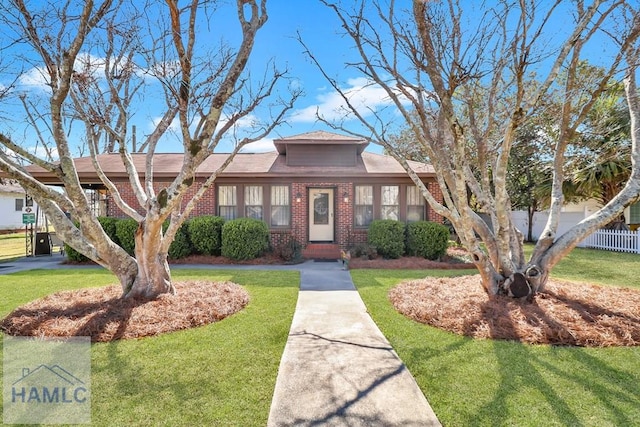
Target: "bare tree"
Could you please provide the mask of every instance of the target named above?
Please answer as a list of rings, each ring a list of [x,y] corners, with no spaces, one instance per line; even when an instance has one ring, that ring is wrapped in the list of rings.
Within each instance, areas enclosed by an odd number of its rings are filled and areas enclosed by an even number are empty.
[[[321,61],[305,46],[308,54],[343,98],[346,108],[365,126],[361,136],[380,144],[402,164],[434,210],[451,221],[462,242],[471,253],[487,292],[492,295],[503,293],[519,297],[530,296],[542,289],[553,266],[590,233],[619,214],[625,206],[636,199],[640,190],[640,131],[637,124],[640,113],[636,80],[640,18],[637,3],[622,1],[564,1],[470,2],[448,1],[414,1],[412,10],[403,10],[393,1],[360,2],[352,9],[324,0],[324,4],[335,12],[345,32],[354,43],[358,56],[347,66],[384,89],[407,124],[415,142],[423,147],[433,165],[444,196],[444,204],[438,202],[391,144],[396,129],[388,116],[376,111],[358,111],[338,82],[322,68]],[[587,115],[610,82],[623,76],[632,120],[632,172],[623,190],[601,209],[562,235],[557,234],[560,213],[563,203],[562,184],[564,177],[565,152]],[[553,154],[553,184],[549,219],[530,259],[524,257],[521,232],[513,224],[506,182],[509,158],[518,127],[545,108],[545,97],[558,90],[563,94],[554,125],[557,134]],[[602,48],[598,43],[606,43],[608,55],[599,58],[605,71],[593,81],[577,83],[579,66],[590,46]],[[471,208],[468,192],[492,221],[490,226]],[[348,131],[339,122],[332,125]],[[536,85],[528,84],[533,76],[536,80]]]
[[[58,161],[43,160],[13,141],[10,135],[0,134],[0,143],[31,163],[55,174],[63,185],[64,193],[55,191],[36,180],[4,151],[0,152],[0,168],[30,191],[65,241],[81,253],[113,272],[121,282],[124,296],[152,298],[165,292],[175,292],[167,260],[168,249],[179,228],[202,196],[242,147],[265,136],[280,123],[299,95],[298,91],[287,91],[285,98],[277,97],[277,90],[287,74],[270,67],[257,81],[249,74],[247,65],[257,34],[267,20],[266,0],[236,0],[235,9],[240,34],[237,48],[221,46],[211,51],[211,36],[205,29],[214,28],[216,20],[229,19],[229,15],[218,16],[225,9],[214,2],[193,0],[181,7],[176,0],[150,1],[146,4],[117,0],[47,3],[39,10],[31,10],[23,0],[14,0],[2,6],[5,34],[11,30],[15,38],[26,42],[30,59],[41,69],[48,86],[48,130],[57,150]],[[75,169],[68,134],[73,123],[81,123],[97,174],[120,210],[140,223],[135,235],[135,257],[130,256],[107,236],[90,207]],[[146,153],[145,171],[137,171],[127,146],[127,132],[133,108],[142,108],[144,97],[136,95],[150,83],[142,84],[141,79],[152,79],[160,84],[165,104],[163,116],[142,145]],[[259,106],[274,98],[271,118],[236,140],[235,148],[215,173],[199,186],[192,200],[182,200],[193,183],[196,169],[208,158],[225,135]],[[165,187],[157,189],[153,180],[154,155],[161,138],[166,135],[174,119],[178,120],[184,153],[182,166],[176,178]],[[96,155],[105,150],[119,152],[140,209],[128,204],[101,168]],[[79,227],[66,217],[69,211]],[[162,226],[167,219],[169,224],[165,232]]]

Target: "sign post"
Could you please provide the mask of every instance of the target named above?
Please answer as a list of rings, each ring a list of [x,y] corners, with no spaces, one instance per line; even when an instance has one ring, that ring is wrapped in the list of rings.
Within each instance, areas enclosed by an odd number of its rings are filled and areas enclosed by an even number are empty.
[[[33,207],[28,206],[23,208],[22,221],[25,226],[25,248],[26,256],[33,256],[33,225],[36,220],[36,216],[33,211]]]

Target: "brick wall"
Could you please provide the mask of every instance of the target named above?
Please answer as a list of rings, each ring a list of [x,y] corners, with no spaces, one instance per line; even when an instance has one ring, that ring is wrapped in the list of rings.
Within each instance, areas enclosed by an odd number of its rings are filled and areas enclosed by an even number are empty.
[[[191,213],[190,217],[206,215],[214,215],[216,212],[215,187],[211,186],[200,199]],[[137,200],[129,182],[116,182],[115,184],[123,200],[139,212],[142,213],[141,207]],[[202,182],[196,182],[188,189],[183,197],[181,204],[181,209],[185,208],[188,202],[202,186]],[[126,216],[112,200],[108,200],[107,215],[114,217],[124,217]],[[169,182],[160,182],[154,182],[153,186],[156,193],[170,184]]]
[[[367,229],[354,229],[353,223],[354,201],[354,187],[352,182],[338,183],[328,181],[326,182],[292,182],[291,187],[291,229],[271,229],[271,241],[272,247],[279,247],[288,243],[292,238],[302,245],[306,245],[309,234],[308,221],[309,213],[308,188],[334,188],[335,236],[335,242],[342,248],[347,248],[367,241]],[[216,187],[214,183],[207,191],[199,201],[189,216],[215,215],[217,211],[216,206]],[[141,212],[140,207],[128,182],[117,182],[115,184],[124,200],[132,206]],[[182,209],[203,183],[196,182],[185,194],[182,203]],[[437,200],[443,202],[443,197],[437,182],[429,182],[427,186]],[[124,217],[123,212],[109,199],[108,208],[108,215],[115,217]],[[443,218],[428,207],[427,212],[429,221],[442,222]],[[157,191],[168,186],[169,182],[155,182],[153,188]],[[345,192],[348,198],[346,202],[344,198]]]
[[[441,189],[436,181],[432,181],[427,183],[427,188],[439,203],[443,203],[443,195]],[[435,222],[442,223],[444,219],[441,215],[437,214],[434,210],[428,207],[427,212],[427,216],[428,214],[427,220]]]

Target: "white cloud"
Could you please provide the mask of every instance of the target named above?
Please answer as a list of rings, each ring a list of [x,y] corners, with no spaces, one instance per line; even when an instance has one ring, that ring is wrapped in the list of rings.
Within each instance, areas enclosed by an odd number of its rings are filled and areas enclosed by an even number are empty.
[[[249,115],[243,117],[238,119],[230,131],[237,130],[254,128],[259,122],[259,120],[257,116],[249,114]],[[230,120],[229,116],[222,116],[218,125],[218,130],[223,126]]]
[[[374,111],[393,104],[387,93],[384,89],[362,76],[361,78],[348,79],[346,87],[340,88],[347,97],[352,105],[365,117],[370,116]],[[314,105],[295,111],[290,118],[291,122],[310,123],[317,121],[318,115],[329,121],[342,120],[352,115],[351,111],[347,109],[344,99],[337,91],[324,92],[327,88],[321,88],[322,93],[316,97],[318,104]]]
[[[48,157],[47,152],[43,146],[41,145],[36,146],[38,147],[30,147],[29,150],[31,152],[38,157],[44,159],[49,160]],[[50,148],[52,159],[55,160],[59,159],[58,149],[55,146]]]
[[[260,153],[274,151],[275,147],[273,143],[273,139],[262,139],[247,145],[241,149],[241,152],[246,153]]]
[[[50,90],[49,85],[49,81],[47,72],[44,67],[34,67],[24,73],[20,76],[18,81],[21,86],[25,86],[32,89]]]
[[[168,130],[169,132],[173,132],[180,133],[180,123],[178,117],[174,118],[169,126]],[[156,129],[162,119],[162,116],[157,116],[152,118],[148,124],[148,127],[151,132]]]

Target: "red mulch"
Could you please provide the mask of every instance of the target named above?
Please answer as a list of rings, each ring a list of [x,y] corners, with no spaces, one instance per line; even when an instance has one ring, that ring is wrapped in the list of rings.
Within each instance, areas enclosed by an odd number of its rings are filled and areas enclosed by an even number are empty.
[[[490,298],[482,288],[479,275],[447,278],[427,278],[402,283],[389,292],[389,299],[398,311],[419,322],[469,337],[514,340],[527,343],[595,347],[622,346],[640,346],[640,291],[634,289],[600,286],[589,284],[550,280],[543,293],[537,294],[532,303],[503,296]]]
[[[249,294],[239,285],[229,282],[189,281],[173,283],[177,290],[177,295],[163,295],[154,300],[146,301],[120,298],[121,289],[120,285],[59,292],[31,302],[18,308],[8,315],[0,324],[0,328],[9,335],[28,336],[91,336],[91,341],[109,341],[144,337],[209,324],[223,319],[243,309],[249,301]]]

